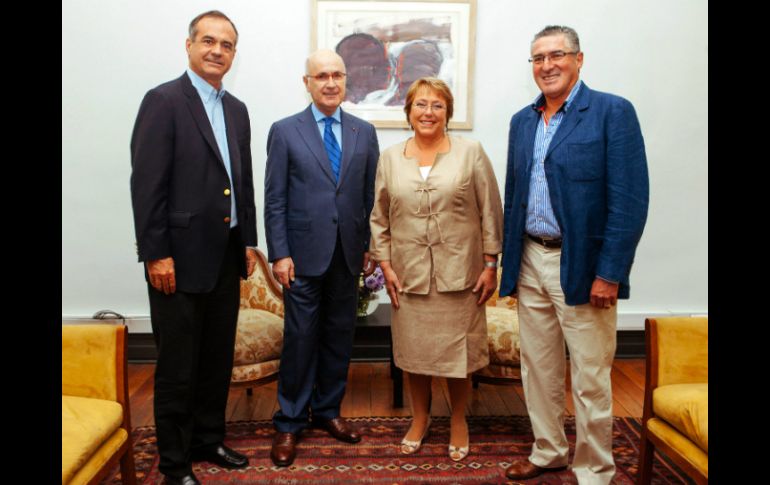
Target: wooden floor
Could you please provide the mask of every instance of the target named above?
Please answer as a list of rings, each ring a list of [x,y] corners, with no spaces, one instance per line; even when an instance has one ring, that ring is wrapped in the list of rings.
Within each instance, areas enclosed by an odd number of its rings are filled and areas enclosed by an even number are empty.
[[[360,362],[351,364],[347,389],[340,414],[345,417],[378,416],[410,416],[408,384],[404,391],[404,407],[393,409],[392,404],[392,382],[389,376],[389,364],[382,362]],[[641,417],[644,388],[644,359],[616,359],[612,371],[613,411],[614,416]],[[502,386],[482,384],[473,391],[468,411],[468,415],[526,415],[522,385],[518,384]],[[270,419],[277,408],[277,383],[273,383],[253,389],[253,395],[248,396],[245,389],[234,389],[230,391],[227,410],[227,421]],[[129,364],[129,387],[132,425],[136,427],[154,424],[152,405],[153,399],[154,364],[138,364]],[[434,379],[431,413],[436,416],[446,416],[450,415],[447,385],[445,379]],[[574,407],[568,393],[566,411],[569,416],[574,413]],[[565,386],[569,389],[569,375]]]

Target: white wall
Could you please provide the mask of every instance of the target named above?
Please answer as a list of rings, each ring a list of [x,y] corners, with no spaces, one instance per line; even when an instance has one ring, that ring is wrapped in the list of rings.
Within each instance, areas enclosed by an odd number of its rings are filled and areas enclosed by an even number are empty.
[[[88,316],[105,307],[135,318],[131,331],[149,331],[147,294],[141,267],[136,261],[129,187],[130,168],[129,143],[134,120],[145,91],[180,75],[188,65],[184,45],[188,22],[198,13],[215,8],[227,13],[241,32],[235,64],[225,79],[225,87],[247,104],[251,115],[256,199],[260,219],[258,227],[260,247],[265,248],[262,212],[266,134],[272,122],[303,109],[308,101],[301,79],[310,44],[311,0],[254,1],[142,0],[63,0],[62,8],[62,314],[64,318]],[[651,186],[649,217],[631,276],[631,299],[620,302],[619,328],[642,329],[644,314],[708,313],[708,163],[708,3],[701,0],[664,1],[598,0],[537,2],[478,0],[474,88],[474,130],[458,133],[481,141],[492,160],[502,192],[506,167],[507,128],[511,115],[538,95],[527,60],[531,36],[547,24],[565,24],[577,29],[586,59],[580,76],[591,88],[623,95],[636,106],[646,144]],[[406,130],[378,129],[382,149],[407,137]]]

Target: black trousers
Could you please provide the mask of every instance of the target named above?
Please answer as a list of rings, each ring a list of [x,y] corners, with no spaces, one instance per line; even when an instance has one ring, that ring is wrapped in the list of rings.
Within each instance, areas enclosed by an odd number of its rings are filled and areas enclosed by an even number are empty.
[[[319,418],[331,419],[339,416],[341,402],[344,396],[353,342],[357,303],[357,275],[350,274],[338,237],[333,257],[329,267],[323,275],[311,277],[296,275],[290,289],[283,292],[285,310],[284,323],[284,338],[279,372],[278,397],[280,408],[273,417],[274,426],[280,432],[298,433],[309,425],[310,415]]]
[[[160,460],[158,469],[164,474],[176,477],[191,473],[192,469],[190,455],[193,450],[206,448],[222,442],[225,434],[225,412],[233,363],[234,348],[240,293],[239,264],[244,256],[238,227],[231,230],[227,251],[224,256],[216,286],[209,293],[187,293],[178,291],[170,295],[165,295],[148,284],[152,327],[158,353],[154,386],[154,411]]]

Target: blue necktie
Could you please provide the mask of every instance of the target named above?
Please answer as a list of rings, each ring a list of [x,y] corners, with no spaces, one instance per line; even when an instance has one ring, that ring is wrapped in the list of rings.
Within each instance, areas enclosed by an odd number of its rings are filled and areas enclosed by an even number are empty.
[[[331,168],[335,178],[335,182],[337,182],[339,178],[341,151],[338,143],[332,131],[332,125],[335,119],[331,117],[327,117],[323,119],[325,123],[324,138],[324,143],[327,154],[331,164]]]

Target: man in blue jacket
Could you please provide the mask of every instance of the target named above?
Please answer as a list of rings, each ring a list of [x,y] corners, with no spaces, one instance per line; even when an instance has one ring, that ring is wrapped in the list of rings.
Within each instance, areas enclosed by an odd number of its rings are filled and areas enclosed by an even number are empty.
[[[612,450],[612,405],[610,373],[616,348],[617,298],[629,298],[629,274],[647,216],[649,187],[644,143],[634,109],[629,101],[614,95],[591,90],[578,78],[583,59],[577,33],[570,27],[548,26],[535,36],[530,48],[534,79],[543,94],[511,118],[505,196],[503,267],[500,295],[518,294],[522,375],[526,401],[535,439],[529,459],[514,461],[505,474],[512,481],[535,477],[545,472],[566,469],[569,449],[563,425],[565,404],[565,340],[569,350],[573,399],[576,417],[576,447],[571,469],[581,484],[609,484],[615,472]]]

